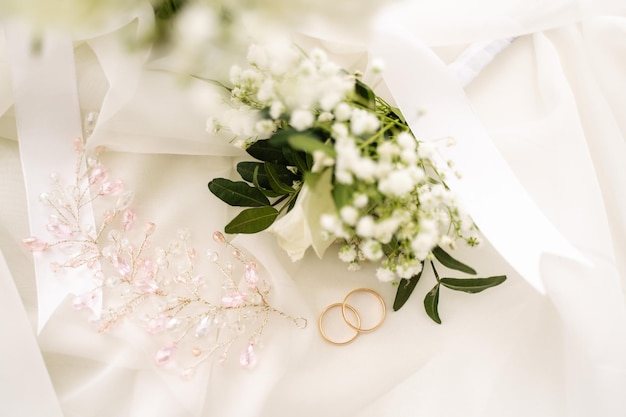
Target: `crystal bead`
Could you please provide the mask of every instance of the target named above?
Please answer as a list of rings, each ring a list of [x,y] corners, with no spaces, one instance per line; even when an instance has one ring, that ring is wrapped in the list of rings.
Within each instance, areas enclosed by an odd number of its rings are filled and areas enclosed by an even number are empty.
[[[35,237],[29,237],[22,240],[22,243],[29,251],[34,252],[40,252],[45,251],[47,250],[49,246],[47,242],[41,240]]]
[[[105,285],[110,288],[114,288],[118,286],[120,282],[120,281],[119,277],[115,276],[110,276],[105,279]]]
[[[115,217],[115,212],[114,212],[111,210],[106,210],[103,215],[103,220],[105,224],[109,224],[112,223]]]
[[[252,368],[256,363],[256,354],[253,343],[249,343],[240,356],[240,365],[244,368]]]
[[[256,265],[254,262],[249,262],[245,265],[244,276],[245,280],[249,288],[256,288],[259,281],[259,278]]]
[[[198,275],[193,278],[193,282],[197,287],[201,286],[205,283],[205,279],[202,275]]]
[[[217,262],[219,259],[219,254],[215,251],[210,249],[206,251],[206,253],[207,257],[210,262]]]
[[[175,353],[176,347],[175,345],[168,345],[159,349],[156,353],[155,357],[155,361],[158,366],[162,366],[168,363]]]
[[[120,210],[124,210],[128,208],[132,203],[134,199],[134,192],[132,191],[127,191],[122,194],[118,199],[116,203],[116,209]]]
[[[181,371],[181,378],[184,380],[189,380],[195,376],[195,369],[193,368],[187,368]]]
[[[151,222],[148,222],[144,227],[144,233],[148,236],[152,235],[154,232],[156,227],[155,223]]]
[[[72,302],[73,309],[78,311],[84,309],[91,308],[97,296],[93,293],[87,293],[75,297]]]
[[[99,184],[108,179],[108,173],[105,167],[101,165],[97,165],[92,168],[90,173],[89,176],[89,183],[93,185],[94,184]],[[110,182],[107,183],[110,184]]]
[[[159,289],[159,287],[155,281],[151,279],[141,279],[135,282],[135,286],[140,292],[145,293],[151,293],[149,294],[156,293]]]
[[[78,137],[76,137],[73,142],[74,148],[75,151],[80,152],[84,150],[84,143],[82,138]]]
[[[151,335],[157,334],[165,330],[168,323],[170,319],[170,317],[163,315],[159,315],[147,321],[146,330]]]
[[[208,333],[210,329],[211,323],[211,318],[208,316],[204,316],[201,320],[195,330],[195,335],[198,339],[199,338],[205,337]]]
[[[48,223],[45,228],[52,234],[59,238],[63,239],[67,239],[72,237],[73,233],[72,229],[67,225],[63,223]]]
[[[221,243],[225,243],[226,241],[225,237],[224,236],[221,232],[217,231],[215,231],[212,236],[213,240],[216,242]]]
[[[104,195],[108,195],[110,194],[114,195],[120,192],[124,189],[124,182],[121,180],[116,180],[112,181],[105,181],[105,182],[101,184],[100,190],[100,194]]]
[[[113,267],[116,269],[119,274],[125,277],[129,277],[131,272],[131,267],[123,257],[119,255],[114,255],[112,258]]]
[[[167,322],[166,327],[166,329],[172,331],[170,330],[174,330],[178,329],[181,323],[181,320],[175,317],[173,317]]]
[[[241,259],[243,255],[241,251],[238,249],[234,249],[232,252],[232,256],[236,259]]]
[[[243,294],[237,291],[233,291],[223,297],[222,298],[222,305],[225,307],[230,307],[230,308],[239,306],[240,305],[245,301],[246,296]]]
[[[197,357],[199,357],[202,353],[202,349],[199,347],[193,347],[191,351],[192,356]]]
[[[187,252],[188,258],[193,261],[194,260],[195,260],[197,256],[197,252],[195,248],[189,248]]]
[[[232,273],[234,269],[234,265],[230,262],[227,262],[224,266],[224,268],[228,274]]]
[[[186,228],[182,228],[177,231],[177,235],[180,240],[185,241],[189,240],[190,236],[190,230]]]

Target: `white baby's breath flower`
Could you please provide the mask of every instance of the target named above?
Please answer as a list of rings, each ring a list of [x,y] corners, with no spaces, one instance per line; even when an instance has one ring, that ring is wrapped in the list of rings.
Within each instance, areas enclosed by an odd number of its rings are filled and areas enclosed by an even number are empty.
[[[321,113],[320,114],[318,117],[318,121],[322,123],[326,123],[332,121],[334,117],[332,113],[326,111]]]
[[[359,208],[363,208],[367,205],[369,200],[366,194],[359,193],[359,194],[354,195],[353,201],[352,203],[354,207]]]
[[[403,149],[400,155],[400,157],[403,163],[409,166],[415,165],[418,161],[419,159],[417,154],[414,150],[410,149]]]
[[[263,138],[268,137],[275,131],[276,127],[275,123],[271,120],[265,119],[258,121],[255,126],[255,130],[259,136],[259,137]]]
[[[261,84],[257,93],[257,98],[261,103],[266,104],[271,103],[275,99],[276,95],[274,90],[274,86],[275,82],[271,79],[265,79]]]
[[[374,181],[376,175],[377,169],[377,164],[372,160],[368,158],[358,158],[351,166],[353,172],[356,177],[366,182],[370,182]]]
[[[340,212],[340,216],[343,222],[349,225],[350,226],[354,226],[358,220],[359,216],[359,211],[355,208],[352,206],[347,205],[341,208]]]
[[[251,44],[248,50],[247,56],[247,60],[250,64],[258,67],[262,69],[267,68],[269,59],[268,58],[268,54],[266,49],[262,46],[255,44]]]
[[[348,104],[344,102],[342,102],[336,105],[333,111],[333,112],[337,121],[343,122],[349,120],[352,114],[352,107]]]
[[[372,216],[368,215],[360,218],[357,223],[356,227],[356,231],[357,235],[363,238],[368,238],[373,236],[375,228],[375,222]]]
[[[281,115],[285,112],[286,108],[284,104],[279,101],[275,101],[271,104],[270,109],[270,116],[275,120],[279,119]]]
[[[376,276],[379,281],[384,282],[391,282],[397,278],[397,275],[392,271],[386,268],[379,267],[376,271]]]
[[[382,161],[391,161],[393,157],[399,154],[400,150],[397,145],[389,141],[380,144],[377,148],[377,152],[379,156]]]
[[[412,191],[414,187],[413,179],[408,171],[403,169],[398,171],[391,172],[387,177],[380,180],[378,186],[379,191],[385,195],[398,197],[403,196]]]
[[[315,120],[315,118],[311,111],[303,109],[297,109],[292,112],[289,124],[299,131],[302,131],[312,126]]]
[[[207,119],[206,126],[206,131],[209,133],[215,133],[219,132],[222,127],[222,126],[218,120],[218,119],[214,117],[211,117]]]
[[[439,246],[444,247],[451,249],[455,249],[455,241],[450,236],[446,235],[442,235],[439,240]]]
[[[371,239],[366,239],[360,246],[361,251],[366,259],[372,261],[379,261],[384,255],[381,243],[375,240]]]
[[[401,264],[396,267],[396,274],[401,278],[410,279],[418,274],[422,271],[422,263],[418,261],[412,260],[414,261],[409,261]]]
[[[339,256],[340,260],[347,263],[350,262],[354,262],[357,258],[357,252],[355,248],[351,245],[343,245],[339,252]]]
[[[385,68],[385,61],[380,58],[373,58],[371,62],[371,69],[374,74],[379,74],[383,72]]]
[[[404,149],[407,149],[412,150],[416,149],[417,144],[415,138],[408,132],[401,132],[397,137],[397,141],[400,146]]]
[[[438,238],[436,233],[424,231],[419,233],[411,242],[411,248],[413,252],[416,259],[423,260],[428,256],[428,254],[437,243]]]
[[[331,133],[333,137],[337,140],[337,145],[340,146],[346,141],[342,142],[341,139],[349,138],[348,137],[348,129],[345,123],[334,123],[331,128]]]
[[[350,119],[351,125],[351,132],[353,135],[360,136],[366,134],[370,134],[376,131],[380,126],[380,121],[375,115],[368,111],[362,109],[354,108]]]

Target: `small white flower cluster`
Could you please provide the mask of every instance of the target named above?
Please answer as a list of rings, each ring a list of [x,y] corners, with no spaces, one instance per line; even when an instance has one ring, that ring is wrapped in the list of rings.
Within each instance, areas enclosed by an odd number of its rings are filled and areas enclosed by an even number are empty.
[[[358,269],[363,261],[380,262],[377,277],[382,281],[392,281],[402,278],[410,278],[419,273],[435,247],[453,248],[458,239],[473,245],[479,244],[473,221],[457,205],[454,195],[442,181],[449,168],[435,164],[435,145],[417,141],[398,112],[374,94],[358,93],[356,87],[366,90],[367,86],[357,84],[357,76],[348,74],[329,60],[323,51],[315,50],[308,56],[293,48],[266,48],[252,46],[248,55],[249,69],[234,67],[231,73],[232,89],[231,98],[239,107],[239,112],[245,116],[257,114],[253,130],[240,145],[245,145],[271,135],[275,131],[288,128],[301,132],[313,129],[324,132],[322,141],[334,148],[333,152],[313,151],[312,173],[319,174],[329,169],[333,170],[332,187],[343,187],[351,197],[347,201],[335,202],[339,207],[336,213],[323,215],[320,220],[324,232],[344,242],[338,256],[350,265],[350,269]],[[241,130],[238,126],[231,126],[232,131]],[[324,199],[333,197],[319,196]]]
[[[429,258],[431,250],[436,246],[452,248],[458,238],[464,240],[471,245],[476,245],[478,241],[472,220],[457,207],[454,194],[441,181],[439,171],[430,157],[433,152],[432,145],[416,141],[411,132],[405,131],[396,135],[380,136],[366,146],[362,146],[364,141],[350,135],[340,136],[336,142],[335,178],[337,182],[351,187],[354,191],[351,201],[335,214],[324,215],[321,220],[324,229],[344,242],[339,255],[342,260],[350,264],[351,269],[358,269],[361,261],[382,262],[376,276],[382,281],[392,281],[401,278],[411,278],[421,271],[423,261]]]
[[[329,60],[325,52],[320,49],[313,50],[308,57],[291,45],[275,44],[268,46],[251,45],[247,58],[250,67],[244,69],[239,66],[232,66],[230,73],[230,80],[233,85],[231,97],[239,115],[244,114],[245,118],[224,115],[221,120],[212,119],[208,128],[215,132],[217,127],[230,129],[237,138],[246,137],[244,141],[238,140],[237,146],[244,147],[254,141],[268,137],[278,129],[288,125],[299,132],[315,126],[317,122],[326,123],[334,119],[344,119],[352,117],[344,102],[354,89],[354,77]],[[362,130],[371,130],[371,120],[365,119],[360,124]]]

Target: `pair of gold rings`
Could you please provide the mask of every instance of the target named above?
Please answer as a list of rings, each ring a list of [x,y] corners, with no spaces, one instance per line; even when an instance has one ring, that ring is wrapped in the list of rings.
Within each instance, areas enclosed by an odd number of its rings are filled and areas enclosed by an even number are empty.
[[[381,295],[372,289],[366,288],[358,288],[348,293],[342,302],[334,303],[326,307],[319,316],[318,325],[320,333],[323,339],[332,344],[337,345],[344,345],[350,343],[361,333],[368,333],[373,331],[381,326],[386,316],[386,305]],[[347,302],[356,293],[360,292],[369,293],[376,297],[381,307],[381,317],[375,324],[369,327],[362,327],[362,320],[356,308]],[[329,311],[336,308],[340,308],[343,320],[348,327],[355,333],[347,339],[337,341],[330,338],[324,328],[324,318]]]

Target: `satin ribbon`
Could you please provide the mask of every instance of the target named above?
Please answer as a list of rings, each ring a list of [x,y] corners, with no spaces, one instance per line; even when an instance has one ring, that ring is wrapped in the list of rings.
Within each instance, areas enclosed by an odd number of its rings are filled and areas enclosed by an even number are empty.
[[[0,380],[0,415],[9,416],[38,416],[63,417],[62,412],[35,337],[18,293],[2,253],[0,251],[0,292],[2,296],[2,311],[6,315],[0,330],[0,338],[3,342],[0,346],[0,366],[2,370],[2,376]]]
[[[543,253],[550,253],[585,262],[585,257],[566,239],[545,216],[520,183],[473,112],[463,89],[464,77],[456,78],[454,73],[426,46],[407,30],[398,25],[393,14],[384,14],[376,20],[375,33],[370,50],[374,55],[383,59],[387,68],[382,76],[397,105],[401,110],[414,134],[421,139],[451,137],[457,141],[455,146],[439,149],[444,159],[454,161],[456,169],[462,173],[462,179],[450,178],[446,182],[455,191],[481,231],[510,265],[532,286],[541,293],[545,293],[540,272],[540,263]]]
[[[27,28],[16,24],[10,24],[5,27],[14,94],[16,120],[22,165],[27,192],[31,235],[47,240],[50,235],[46,228],[49,213],[39,200],[40,193],[50,190],[49,173],[57,173],[61,181],[72,181],[75,177],[75,153],[73,147],[73,138],[82,137],[82,130],[72,42],[69,37],[56,33],[47,33],[40,38],[40,48],[34,49],[37,40]],[[81,274],[82,269],[66,268],[61,276],[56,276],[51,272],[50,263],[56,261],[63,263],[62,257],[49,251],[34,254],[35,269],[37,280],[38,308],[38,332],[42,329],[61,302],[70,294],[84,294],[98,287],[90,274]],[[84,225],[95,225],[92,206],[88,205],[81,214]],[[101,297],[97,295],[91,307],[95,314],[100,315]]]

